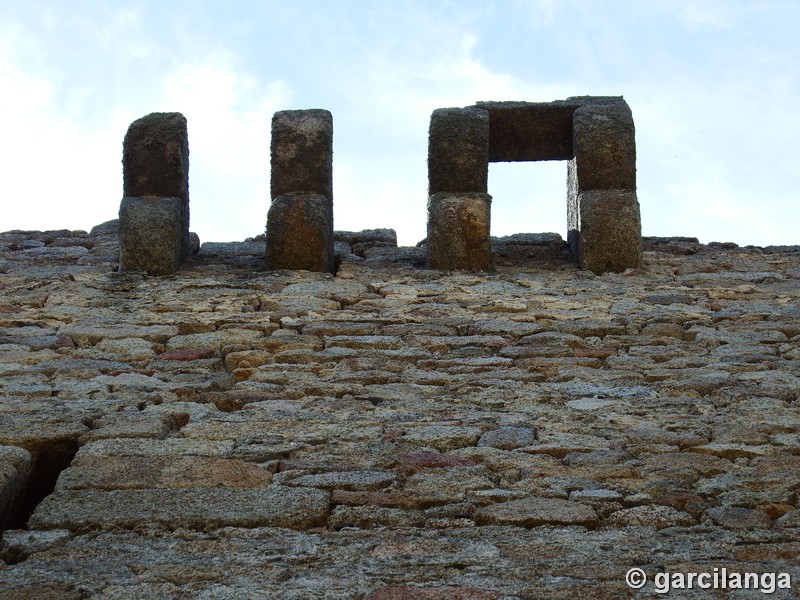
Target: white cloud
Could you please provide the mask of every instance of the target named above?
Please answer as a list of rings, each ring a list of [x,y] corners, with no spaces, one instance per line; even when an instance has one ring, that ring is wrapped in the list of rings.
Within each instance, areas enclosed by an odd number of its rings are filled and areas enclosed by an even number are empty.
[[[800,135],[800,118],[794,107],[799,79],[796,36],[780,23],[790,20],[792,3],[695,2],[668,0],[653,5],[629,2],[599,3],[540,0],[528,3],[371,3],[368,9],[347,5],[311,11],[301,5],[264,7],[259,16],[284,25],[267,40],[259,38],[252,23],[235,13],[180,12],[166,4],[67,11],[55,3],[18,25],[10,18],[0,28],[0,89],[14,91],[0,95],[0,162],[7,201],[0,228],[86,228],[116,215],[121,193],[121,143],[129,122],[152,111],[181,111],[188,118],[191,156],[192,228],[205,240],[239,239],[263,231],[269,200],[269,125],[275,109],[318,107],[333,111],[335,220],[337,229],[395,227],[402,244],[412,244],[425,236],[427,189],[427,130],[432,109],[467,105],[479,100],[545,101],[585,94],[625,94],[637,125],[639,191],[645,234],[687,235],[749,243],[793,242],[799,207],[790,197],[800,184],[794,140]],[[491,165],[489,191],[495,196],[493,232],[552,229],[564,233],[564,163],[541,165]]]
[[[8,227],[36,229],[86,228],[115,215],[119,200],[121,183],[115,173],[119,172],[119,141],[109,134],[111,130],[86,130],[60,114],[57,101],[57,88],[46,70],[26,70],[19,66],[21,53],[30,51],[37,55],[42,51],[21,28],[5,29],[0,36],[0,88],[6,91],[0,98],[0,160],[5,201],[3,219]]]
[[[692,31],[704,29],[709,30],[720,31],[730,28],[732,24],[732,13],[734,9],[731,2],[725,2],[718,0],[706,0],[701,3],[694,0],[662,0],[661,4],[663,9],[673,13],[683,26]]]
[[[188,121],[190,149],[190,176],[191,228],[206,240],[224,241],[252,236],[263,232],[269,203],[269,133],[272,113],[291,104],[291,93],[287,85],[279,81],[264,83],[238,65],[234,55],[227,53],[217,53],[202,60],[184,64],[163,75],[163,93],[157,103],[161,110],[182,112]]]
[[[291,102],[288,86],[279,81],[263,83],[241,66],[232,53],[215,51],[165,71],[166,62],[154,64],[157,70],[142,78],[135,68],[127,70],[130,93],[117,96],[110,82],[96,80],[91,88],[71,86],[65,74],[56,75],[46,66],[54,60],[50,49],[22,26],[7,26],[0,34],[0,89],[14,91],[0,96],[0,159],[6,203],[2,228],[86,228],[116,216],[122,191],[121,143],[130,121],[153,111],[182,111],[189,121],[191,171],[192,229],[210,239],[238,239],[263,232],[269,200],[269,122],[274,111]],[[137,13],[123,10],[109,21],[87,31],[100,49],[140,28]],[[114,58],[113,64],[160,52],[154,41],[143,37],[134,47],[134,55]],[[98,97],[110,98],[110,103],[98,107]]]
[[[480,100],[555,99],[568,96],[572,91],[566,85],[524,82],[509,74],[490,70],[475,56],[476,36],[468,32],[454,31],[452,23],[444,23],[427,31],[427,40],[439,50],[417,62],[396,47],[384,54],[373,53],[361,69],[355,69],[340,85],[348,94],[349,104],[334,114],[334,186],[336,228],[355,229],[370,227],[391,227],[397,229],[400,244],[413,245],[426,235],[427,203],[427,134],[431,112],[436,108],[469,105]],[[566,233],[566,166],[562,179],[546,167],[537,170],[547,182],[535,181],[529,184],[524,174],[533,171],[519,165],[509,170],[503,165],[493,165],[489,191],[502,199],[493,222],[493,231],[500,235],[536,228],[544,224],[553,231],[552,201],[563,214],[555,231]],[[534,190],[541,190],[548,206],[542,213]],[[560,180],[553,200],[553,180]],[[519,219],[520,213],[534,217]],[[525,190],[524,195],[517,204],[516,199]],[[378,139],[379,148],[370,144]]]

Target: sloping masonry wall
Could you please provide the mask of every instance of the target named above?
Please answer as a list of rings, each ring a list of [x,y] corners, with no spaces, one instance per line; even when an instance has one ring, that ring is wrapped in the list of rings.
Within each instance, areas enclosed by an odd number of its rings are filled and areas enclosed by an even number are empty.
[[[263,270],[263,241],[203,245],[174,276],[154,277],[118,272],[117,224],[107,223],[90,232],[11,232],[0,234],[0,509],[4,527],[0,567],[0,598],[280,598],[439,599],[626,598],[635,593],[624,583],[627,570],[638,566],[649,576],[641,597],[658,597],[657,573],[753,573],[763,590],[773,577],[774,599],[795,597],[800,576],[800,253],[796,247],[742,248],[732,244],[701,245],[691,238],[644,238],[642,268],[598,275],[578,268],[556,235],[525,235],[493,241],[493,273],[451,273],[427,269],[424,248],[397,248],[391,231],[334,234],[340,262],[337,274]],[[727,579],[729,590],[694,589],[691,598],[756,598]]]

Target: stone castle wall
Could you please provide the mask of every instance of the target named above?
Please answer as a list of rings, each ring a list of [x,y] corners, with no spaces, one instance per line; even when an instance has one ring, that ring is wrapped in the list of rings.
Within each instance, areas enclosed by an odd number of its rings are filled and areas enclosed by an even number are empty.
[[[171,277],[119,272],[118,223],[81,231],[0,233],[0,514],[4,516],[0,571],[1,598],[415,598],[422,599],[623,598],[632,595],[623,577],[635,565],[652,577],[659,571],[789,572],[797,589],[800,540],[800,253],[797,248],[740,248],[732,244],[701,245],[691,238],[644,238],[642,268],[600,275],[579,268],[558,235],[521,235],[489,240],[496,267],[490,274],[428,270],[425,248],[398,248],[391,230],[334,233],[338,273],[264,269],[264,240],[204,245]],[[724,592],[695,590],[693,597],[723,597]],[[793,597],[785,589],[770,597]]]

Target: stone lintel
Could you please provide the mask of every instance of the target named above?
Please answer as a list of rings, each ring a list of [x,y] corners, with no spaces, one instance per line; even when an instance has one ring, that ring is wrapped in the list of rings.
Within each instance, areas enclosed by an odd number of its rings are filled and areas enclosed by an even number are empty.
[[[428,206],[428,264],[431,269],[452,270],[489,270],[491,265],[490,260],[490,211],[491,197],[487,193],[438,193],[429,197]]]
[[[331,112],[321,109],[278,111],[273,115],[271,145],[271,199],[293,192],[312,192],[323,196],[332,202],[333,196],[332,180],[333,122]]]
[[[190,252],[189,227],[189,151],[187,121],[180,112],[152,113],[133,122],[129,127],[123,142],[123,197],[175,197],[181,200],[180,248],[184,256]]]
[[[569,160],[572,156],[572,116],[579,104],[567,101],[558,101],[546,103],[514,102],[481,102],[476,105],[489,112],[490,128],[488,158],[489,162],[507,162],[553,160]]]
[[[430,121],[428,153],[429,196],[440,192],[475,192],[486,193],[488,176],[489,120],[489,115],[486,110],[474,107],[465,108],[445,108],[433,110]]]
[[[333,216],[331,201],[321,194],[301,192],[294,192],[281,195],[274,199],[269,209],[266,236],[266,268],[271,270],[286,269],[333,273],[335,269],[334,256]]]
[[[577,255],[580,267],[597,273],[612,272],[621,272],[628,268],[637,268],[641,266],[642,256],[640,212],[635,190],[592,190],[575,195],[576,203],[570,205],[570,217],[575,219],[570,226],[569,239],[573,252]]]
[[[120,271],[143,271],[150,275],[168,275],[178,270],[183,256],[181,241],[183,229],[183,199],[178,197],[143,196],[145,197],[126,197],[122,199],[119,214]]]

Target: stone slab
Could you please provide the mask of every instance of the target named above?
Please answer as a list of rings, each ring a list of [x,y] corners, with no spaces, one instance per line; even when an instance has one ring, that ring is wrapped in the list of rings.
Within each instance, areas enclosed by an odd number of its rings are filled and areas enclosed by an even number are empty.
[[[475,519],[478,525],[511,525],[525,527],[535,527],[543,525],[580,525],[591,529],[598,523],[598,517],[593,508],[586,505],[555,498],[547,498],[531,497],[488,506],[478,510]]]
[[[573,112],[581,105],[578,101],[567,100],[541,103],[523,102],[480,102],[475,105],[489,112],[490,128],[488,158],[489,162],[504,162],[558,160],[570,160],[573,154],[572,129]]]
[[[223,527],[283,527],[295,529],[305,529],[325,525],[329,512],[329,493],[318,489],[294,488],[270,485],[259,489],[221,488],[120,490],[105,491],[85,490],[62,490],[48,496],[36,509],[30,521],[31,527],[41,529],[67,528],[74,532],[84,532],[95,529],[131,529],[141,526],[183,527],[202,530],[211,530]]]

